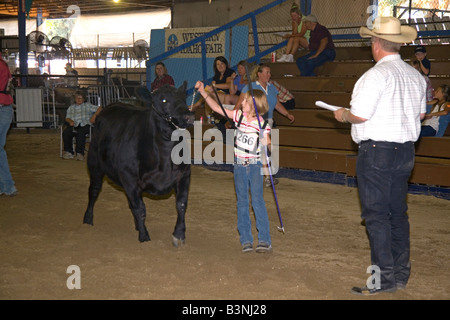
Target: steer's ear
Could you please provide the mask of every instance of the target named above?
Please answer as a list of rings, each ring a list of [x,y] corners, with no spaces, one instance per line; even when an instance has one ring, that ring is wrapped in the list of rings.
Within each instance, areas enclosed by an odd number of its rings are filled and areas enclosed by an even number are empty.
[[[182,85],[178,88],[179,91],[185,93],[186,91],[187,85],[187,81],[184,81]]]
[[[150,92],[147,87],[143,86],[140,86],[135,89],[135,93],[138,100],[150,105],[152,102],[152,100]]]

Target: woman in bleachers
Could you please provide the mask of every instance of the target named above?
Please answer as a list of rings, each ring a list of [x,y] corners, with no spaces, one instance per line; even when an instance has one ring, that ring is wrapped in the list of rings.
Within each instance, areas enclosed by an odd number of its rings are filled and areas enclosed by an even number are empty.
[[[155,66],[155,79],[151,84],[151,90],[154,91],[158,89],[162,86],[164,85],[168,85],[175,86],[174,79],[168,74],[168,70],[163,62],[157,62]]]
[[[226,58],[222,56],[219,56],[215,58],[213,66],[214,72],[214,76],[211,83],[211,86],[206,86],[205,89],[209,96],[218,103],[213,87],[217,90],[216,91],[221,103],[224,103],[224,97],[229,94],[230,83],[232,80],[231,76],[234,72],[234,70],[230,68],[228,62]],[[212,115],[212,111],[208,104],[203,97],[199,97],[201,98],[193,105],[193,110],[205,102],[205,113],[208,117]]]
[[[286,47],[285,54],[283,54],[281,58],[276,61],[278,62],[294,62],[294,55],[299,48],[307,49],[309,44],[310,30],[307,29],[305,24],[303,20],[303,16],[297,4],[293,2],[290,12],[292,23],[292,34],[288,34],[283,37],[289,41]]]
[[[243,87],[248,84],[246,75],[246,71],[247,61],[243,60],[238,63],[237,68],[237,72],[234,72],[231,76],[232,81],[230,83],[229,94],[225,95],[224,104],[228,104],[235,105],[239,98],[239,96]]]

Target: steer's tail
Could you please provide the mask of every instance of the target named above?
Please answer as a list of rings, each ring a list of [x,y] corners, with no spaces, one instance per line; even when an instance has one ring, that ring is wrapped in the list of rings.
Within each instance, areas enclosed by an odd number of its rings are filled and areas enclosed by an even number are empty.
[[[93,225],[93,209],[96,201],[100,192],[103,182],[104,172],[100,169],[99,165],[98,152],[95,143],[90,145],[87,160],[87,164],[90,177],[90,184],[88,192],[88,206],[84,216],[83,223]]]

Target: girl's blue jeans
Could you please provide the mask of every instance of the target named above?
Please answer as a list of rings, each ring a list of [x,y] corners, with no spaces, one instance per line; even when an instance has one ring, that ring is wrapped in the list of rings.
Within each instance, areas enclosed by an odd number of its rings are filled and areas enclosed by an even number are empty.
[[[255,217],[259,243],[265,243],[271,245],[271,241],[268,216],[263,195],[264,186],[263,186],[264,176],[262,172],[262,165],[259,161],[258,163],[245,165],[235,164],[234,169],[234,179],[237,198],[237,224],[240,237],[240,243],[243,245],[249,243],[253,244],[253,240],[249,206],[250,202],[249,191],[251,192],[251,202]]]

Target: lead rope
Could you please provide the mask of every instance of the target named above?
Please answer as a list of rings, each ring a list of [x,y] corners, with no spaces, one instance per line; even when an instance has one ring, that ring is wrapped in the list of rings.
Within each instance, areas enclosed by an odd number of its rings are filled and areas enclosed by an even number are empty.
[[[192,111],[196,95],[198,91],[194,88],[192,100],[191,105],[189,108],[189,111],[193,112]]]

